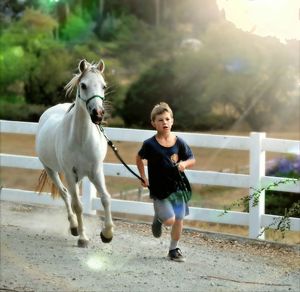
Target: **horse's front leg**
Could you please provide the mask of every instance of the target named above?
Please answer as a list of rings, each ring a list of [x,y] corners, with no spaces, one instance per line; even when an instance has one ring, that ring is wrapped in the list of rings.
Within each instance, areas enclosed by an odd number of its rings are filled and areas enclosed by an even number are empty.
[[[78,236],[78,232],[77,225],[78,227],[77,220],[77,219],[72,209],[70,200],[70,196],[67,189],[66,189],[61,180],[58,173],[49,168],[44,165],[44,167],[48,175],[52,180],[55,186],[57,187],[62,198],[65,203],[67,209],[69,224],[70,222],[70,230],[72,235],[74,236]]]
[[[85,233],[85,230],[83,222],[83,211],[82,204],[79,197],[79,188],[78,183],[74,180],[72,176],[67,177],[69,176],[66,175],[66,179],[68,183],[69,189],[69,191],[71,195],[71,202],[72,208],[75,213],[77,217],[78,227],[78,233],[79,237],[78,242],[78,247],[87,247],[88,245],[89,240]]]
[[[102,167],[101,170],[94,175],[88,178],[90,179],[90,180],[95,186],[100,195],[102,204],[103,205],[105,218],[104,219],[104,227],[101,232],[100,235],[101,239],[104,243],[108,243],[112,240],[113,236],[113,229],[114,225],[112,220],[111,209],[111,197],[106,187],[104,173]]]

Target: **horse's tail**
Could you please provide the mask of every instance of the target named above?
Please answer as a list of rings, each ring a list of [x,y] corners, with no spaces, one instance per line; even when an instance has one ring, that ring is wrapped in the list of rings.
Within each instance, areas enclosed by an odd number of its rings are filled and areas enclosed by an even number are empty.
[[[37,191],[40,195],[43,190],[47,182],[49,182],[48,176],[46,170],[44,169],[41,173],[39,177],[38,184],[37,188],[36,189],[36,193]],[[53,198],[57,198],[60,197],[58,188],[56,186],[54,183],[51,183],[51,195]],[[59,176],[61,177],[60,173]]]

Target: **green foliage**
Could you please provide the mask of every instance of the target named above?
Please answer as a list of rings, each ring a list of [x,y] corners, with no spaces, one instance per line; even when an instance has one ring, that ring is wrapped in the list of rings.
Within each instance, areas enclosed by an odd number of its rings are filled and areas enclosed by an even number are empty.
[[[206,0],[143,1],[131,0],[122,2],[116,0],[106,1],[91,0],[71,1],[27,0],[25,5],[21,5],[15,0],[9,2],[17,16],[26,6],[34,8],[25,10],[18,22],[16,16],[11,23],[1,28],[0,43],[0,67],[1,71],[0,84],[0,94],[4,96],[16,96],[25,95],[28,102],[51,104],[64,100],[62,86],[70,79],[70,75],[79,60],[84,58],[96,62],[102,57],[107,65],[106,78],[110,85],[113,118],[120,114],[130,126],[146,127],[150,124],[147,115],[155,103],[162,100],[168,101],[174,109],[176,121],[175,127],[184,130],[201,130],[227,128],[245,120],[253,130],[260,130],[276,121],[288,123],[295,115],[299,104],[295,78],[297,74],[296,59],[297,43],[284,46],[274,39],[262,38],[240,31],[230,24],[223,21],[214,1]],[[180,46],[182,40],[190,37],[199,39],[203,45],[197,52]],[[137,80],[128,91],[133,80]],[[142,114],[137,114],[136,107]]]
[[[282,216],[286,214],[288,209],[294,204],[298,201],[298,205],[300,202],[300,194],[276,191],[272,190],[268,190],[266,193],[266,201],[265,205],[266,205],[265,209],[267,214],[271,213],[276,215],[280,215]],[[271,168],[267,170],[267,175],[271,176],[280,177],[286,177],[292,179],[300,179],[300,156],[293,155],[288,157],[277,159],[271,162],[273,163]],[[300,218],[300,210],[298,210],[298,214],[293,214]]]
[[[13,95],[1,95],[0,104],[0,106],[2,106],[6,104],[25,104],[26,102],[25,103],[25,98],[23,96]]]
[[[61,39],[65,41],[74,43],[75,42],[83,42],[87,40],[92,36],[93,32],[94,24],[91,18],[88,14],[84,12],[76,11],[75,13],[71,14],[68,18],[66,23],[63,27],[60,32],[60,35]]]
[[[45,13],[52,13],[55,9],[58,1],[54,0],[27,0],[27,2],[31,2],[28,4],[31,5],[36,9],[38,9],[44,12]],[[63,1],[67,1],[65,0],[60,0]]]
[[[249,212],[249,205],[252,200],[252,207],[254,207],[258,205],[260,196],[262,192],[272,190],[282,184],[295,183],[296,183],[297,180],[286,178],[288,179],[282,179],[270,184],[266,187],[263,187],[259,189],[255,189],[251,188],[255,191],[251,195],[247,195],[235,201],[231,204],[229,206],[225,206],[224,208],[224,212],[220,215],[218,216],[222,216],[226,214],[231,210],[236,207],[244,207],[244,212]]]
[[[63,88],[67,82],[71,79],[70,73],[74,67],[74,62],[73,58],[65,48],[58,45],[51,46],[41,52],[39,59],[38,66],[32,68],[28,79],[25,83],[25,97],[27,102],[34,104],[53,105],[60,102],[66,101]]]
[[[283,239],[285,236],[285,232],[289,230],[290,230],[291,224],[290,226],[291,220],[290,222],[290,217],[300,217],[300,200],[297,200],[299,201],[293,203],[290,208],[285,210],[285,212],[283,216],[275,219],[270,225],[265,227],[262,232],[262,233],[270,229],[270,228],[275,226],[276,230],[279,230],[281,233]]]
[[[0,84],[0,95],[12,96],[16,94],[22,94],[22,85],[20,86],[18,81],[23,80],[28,74],[30,67],[30,62],[31,58],[30,54],[26,59],[24,49],[20,46],[13,46],[9,48],[1,46],[0,53],[0,69],[1,73]]]
[[[222,22],[211,26],[203,38],[203,45],[196,51],[189,49],[181,49],[170,46],[168,50],[157,49],[158,54],[168,52],[168,59],[159,57],[163,61],[158,62],[147,72],[142,75],[138,81],[134,83],[127,93],[124,114],[125,122],[129,125],[145,126],[149,124],[148,118],[135,112],[130,118],[129,114],[135,107],[139,107],[146,99],[148,104],[140,112],[149,112],[154,104],[161,100],[169,102],[175,112],[176,124],[180,129],[201,130],[227,128],[243,121],[247,122],[252,130],[260,130],[276,121],[278,117],[277,113],[287,108],[287,97],[291,97],[296,85],[296,67],[292,64],[287,50],[282,44],[272,39],[263,39],[237,30],[231,25]],[[141,48],[142,53],[151,57],[151,53]]]
[[[127,126],[130,125],[136,127],[149,127],[150,121],[149,115],[153,105],[162,100],[161,92],[164,91],[164,96],[163,100],[170,103],[170,95],[172,94],[174,81],[174,76],[171,67],[171,62],[169,61],[162,64],[157,64],[147,72],[141,76],[141,77],[137,82],[132,85],[126,95],[122,116]]]
[[[252,195],[248,195],[243,197],[238,200],[234,201],[230,206],[225,206],[223,212],[218,216],[223,216],[233,209],[231,208],[244,206],[245,209],[249,210],[249,205],[252,200],[252,207],[258,206],[260,196],[264,191],[269,192],[267,191],[275,190],[279,185],[283,184],[296,183],[300,178],[295,179],[285,178],[271,184],[265,187],[259,189],[255,189]],[[285,210],[284,214],[280,214],[281,217],[274,219],[272,223],[264,228],[258,236],[262,235],[265,231],[273,227],[281,232],[282,237],[284,237],[287,230],[290,230],[290,217],[298,217],[299,219],[300,213],[300,203],[299,199],[296,203],[295,201]],[[274,215],[277,213],[270,212]]]
[[[207,82],[207,76],[213,67],[210,67],[209,55],[206,51],[200,54],[189,51],[189,52],[178,54],[164,62],[159,62],[153,66],[150,70],[144,73],[138,81],[131,86],[127,93],[122,114],[127,126],[150,127],[149,118],[145,113],[149,113],[154,105],[162,100],[169,103],[175,114],[175,123],[174,128],[182,130],[205,130],[213,128],[220,128],[225,126],[231,122],[231,118],[224,115],[219,116],[213,112],[214,100],[212,97],[207,95],[205,91]]]
[[[1,71],[0,86],[0,95],[8,95],[23,94],[23,85],[19,84],[26,82],[30,77],[31,70],[37,66],[39,54],[47,48],[54,42],[52,30],[56,27],[56,22],[51,18],[31,9],[27,9],[22,19],[14,23],[6,29],[3,32],[0,37],[0,67]]]
[[[19,121],[23,121],[38,122],[39,118],[41,115],[46,109],[46,107],[41,105],[36,105],[22,104],[24,103],[18,104],[7,103],[5,104],[1,104],[0,111],[0,119],[9,120]]]
[[[266,214],[271,214],[283,216],[286,214],[287,210],[289,210],[293,204],[298,203],[300,202],[300,194],[291,193],[285,192],[277,192],[271,191],[266,193],[266,199],[265,203],[266,207],[265,210]],[[300,210],[299,208],[298,213],[295,213],[295,217],[296,217],[300,218]]]
[[[102,21],[100,27],[99,25],[95,31],[101,40],[109,41],[115,39],[115,36],[120,28],[121,24],[121,20],[117,17],[114,16],[114,14],[107,14],[103,20]]]
[[[172,55],[175,49],[178,45],[178,41],[181,37],[175,31],[171,31],[166,29],[153,27],[139,20],[133,16],[124,15],[121,19],[122,24],[115,36],[116,49],[113,51],[118,57],[129,74],[132,73],[137,73],[139,74],[147,69],[152,65],[159,60],[163,61],[171,55]]]

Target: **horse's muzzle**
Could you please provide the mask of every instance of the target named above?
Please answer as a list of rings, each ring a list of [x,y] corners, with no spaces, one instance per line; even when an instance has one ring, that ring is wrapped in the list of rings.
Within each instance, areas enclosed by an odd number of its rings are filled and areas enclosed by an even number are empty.
[[[94,109],[91,114],[91,116],[90,114],[92,122],[98,125],[101,124],[102,121],[104,116],[104,110],[98,110]]]

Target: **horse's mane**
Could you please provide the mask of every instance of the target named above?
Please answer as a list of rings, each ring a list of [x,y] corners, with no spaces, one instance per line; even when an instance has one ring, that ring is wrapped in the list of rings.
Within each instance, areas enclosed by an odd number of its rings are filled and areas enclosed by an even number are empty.
[[[75,74],[73,78],[66,84],[64,88],[66,91],[66,96],[68,97],[73,91],[76,86],[77,86],[81,79],[85,74],[86,73],[90,71],[101,74],[94,63],[90,64],[91,63],[87,63],[87,68],[83,71],[81,73]]]

